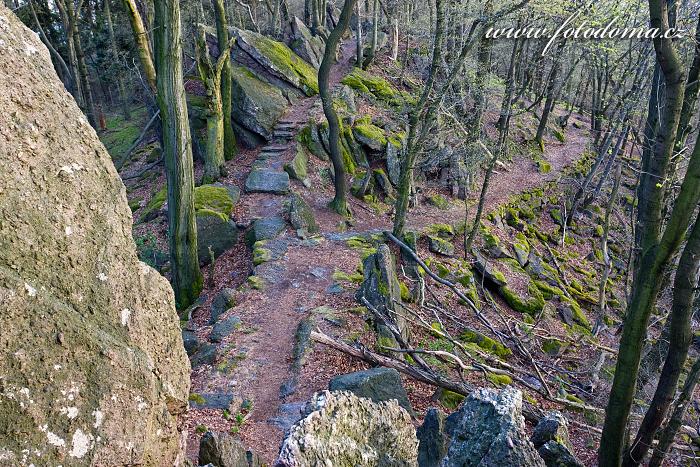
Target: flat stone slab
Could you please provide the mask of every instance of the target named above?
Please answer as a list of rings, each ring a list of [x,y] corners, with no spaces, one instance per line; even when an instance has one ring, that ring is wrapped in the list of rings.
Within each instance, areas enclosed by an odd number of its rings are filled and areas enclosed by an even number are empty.
[[[189,403],[191,408],[200,409],[229,409],[234,399],[234,395],[225,393],[211,393],[207,394],[199,394],[191,399]]]
[[[234,315],[228,318],[224,319],[220,321],[215,324],[209,338],[210,342],[218,343],[222,342],[224,338],[228,336],[236,330],[240,328],[242,323],[240,318]]]
[[[289,192],[289,175],[283,171],[276,171],[262,168],[258,168],[251,171],[245,183],[245,188],[247,192],[269,193],[280,194],[285,194]]]

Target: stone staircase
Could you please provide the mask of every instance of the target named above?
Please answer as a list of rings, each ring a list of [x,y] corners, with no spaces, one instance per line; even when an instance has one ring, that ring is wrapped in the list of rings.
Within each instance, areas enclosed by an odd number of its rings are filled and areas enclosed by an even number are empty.
[[[260,152],[245,183],[245,191],[252,193],[268,193],[281,195],[289,193],[289,176],[284,170],[284,159],[283,154],[289,147],[296,134],[299,122],[283,119],[278,122],[273,130],[273,138]]]

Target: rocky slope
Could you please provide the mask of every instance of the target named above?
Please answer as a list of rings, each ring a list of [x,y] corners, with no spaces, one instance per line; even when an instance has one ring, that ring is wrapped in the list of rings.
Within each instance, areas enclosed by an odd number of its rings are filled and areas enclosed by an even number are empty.
[[[0,81],[13,84],[0,90],[0,245],[0,310],[3,320],[0,347],[0,465],[174,465],[184,461],[178,420],[187,403],[190,365],[184,350],[170,286],[162,276],[138,260],[131,232],[132,223],[125,190],[106,150],[56,75],[45,47],[6,7],[0,5]]]

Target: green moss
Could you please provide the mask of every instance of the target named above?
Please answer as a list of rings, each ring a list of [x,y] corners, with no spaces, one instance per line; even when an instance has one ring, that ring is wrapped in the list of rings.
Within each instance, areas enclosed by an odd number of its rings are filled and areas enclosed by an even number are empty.
[[[556,129],[552,131],[552,132],[554,136],[559,142],[564,143],[566,139],[564,134],[563,131]]]
[[[264,280],[261,278],[257,276],[249,276],[247,280],[248,283],[253,289],[258,290],[262,290],[264,287]]]
[[[432,205],[439,209],[444,210],[448,210],[450,205],[448,200],[443,196],[439,194],[435,194],[428,197],[428,202]]]
[[[382,129],[377,126],[370,123],[361,123],[358,121],[352,129],[361,136],[369,140],[375,141],[381,146],[386,146],[387,142],[387,138],[383,129]]]
[[[106,131],[99,133],[99,138],[106,148],[114,161],[122,159],[138,137],[147,117],[147,112],[145,108],[140,108],[132,112],[132,118],[128,121],[120,114],[106,119]]]
[[[603,226],[599,225],[596,225],[595,228],[595,235],[599,237],[602,237],[604,233],[604,229]]]
[[[337,281],[341,281],[350,282],[358,284],[363,281],[363,276],[361,273],[357,272],[350,274],[346,273],[342,271],[336,270],[332,275],[333,280]]]
[[[317,94],[319,90],[316,70],[310,65],[295,54],[288,46],[283,43],[261,35],[254,35],[254,44],[274,65],[288,74],[297,76],[304,92],[309,96]]]
[[[542,159],[537,161],[537,164],[539,172],[545,174],[550,173],[552,169],[552,167],[550,163]]]
[[[366,240],[362,237],[357,236],[349,238],[346,242],[347,246],[360,252],[363,260],[368,256],[377,252],[376,248],[373,243]]]
[[[446,390],[443,389],[440,394],[440,403],[446,408],[450,410],[456,410],[465,398],[465,396],[452,391]]]
[[[549,339],[545,339],[541,346],[543,351],[549,355],[554,356],[558,355],[561,351],[563,346],[563,342],[554,338]]]
[[[499,291],[502,296],[509,305],[514,310],[521,313],[526,313],[531,315],[535,315],[543,310],[544,306],[544,297],[533,280],[528,285],[528,297],[524,297],[509,288],[507,285],[500,287]]]
[[[436,235],[443,238],[449,237],[453,237],[455,234],[454,229],[451,225],[442,223],[431,224],[427,229],[427,233],[431,235]]]
[[[402,282],[399,282],[400,291],[401,299],[405,302],[410,302],[412,301],[412,297],[407,285]]]
[[[550,211],[550,215],[555,222],[559,225],[563,225],[563,220],[562,215],[560,209],[556,208]]]
[[[143,210],[141,214],[141,220],[144,221],[148,216],[157,211],[161,209],[167,199],[167,187],[163,186],[158,192],[157,191]]]
[[[476,345],[480,348],[499,357],[504,358],[512,354],[511,350],[499,342],[484,335],[476,331],[467,329],[460,334],[460,340],[467,343],[472,343]]]
[[[512,384],[512,378],[507,375],[503,375],[489,372],[487,375],[488,380],[492,382],[496,387],[504,386]]]
[[[254,243],[253,250],[253,262],[256,266],[263,263],[271,260],[272,256],[272,252],[264,247],[267,242],[266,240],[260,240]]]
[[[384,336],[378,336],[376,342],[376,347],[377,351],[382,352],[387,352],[386,348],[395,348],[397,343],[392,337]]]
[[[188,398],[189,401],[194,402],[194,403],[199,405],[203,405],[206,401],[200,394],[196,393],[191,393]]]
[[[578,404],[585,405],[585,403],[583,400],[576,396],[572,394],[568,394],[568,392],[565,397],[565,399],[571,402],[577,403]]]
[[[387,81],[380,77],[374,76],[365,71],[358,68],[353,68],[353,70],[341,80],[341,83],[347,85],[356,90],[366,94],[371,94],[378,99],[393,103],[399,92]]]
[[[204,185],[195,188],[195,197],[194,202],[197,215],[208,215],[217,216],[227,222],[233,209],[234,205],[233,201],[226,188],[210,185]]]

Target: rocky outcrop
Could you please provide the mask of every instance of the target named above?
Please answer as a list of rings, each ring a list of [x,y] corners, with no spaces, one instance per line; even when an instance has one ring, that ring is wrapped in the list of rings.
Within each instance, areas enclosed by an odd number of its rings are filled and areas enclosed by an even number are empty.
[[[324,55],[325,44],[322,38],[318,36],[313,36],[311,32],[305,24],[300,19],[295,16],[291,21],[292,37],[291,47],[294,52],[317,69],[319,68]]]
[[[263,140],[271,141],[273,130],[275,125],[285,112],[288,102],[279,89],[272,85],[260,79],[245,67],[235,66],[233,70],[232,81],[233,85],[232,90],[233,94],[232,105],[232,117],[239,126],[259,137]],[[257,142],[253,139],[252,143]]]
[[[507,387],[499,392],[488,389],[480,389],[471,394],[464,402],[458,411],[448,417],[447,432],[451,439],[447,454],[442,464],[445,467],[460,466],[526,466],[541,467],[545,465],[527,436],[522,413],[522,393],[514,388]]]
[[[559,412],[553,411],[547,413],[538,423],[533,432],[531,440],[548,467],[582,467],[583,465],[576,457],[573,453],[573,449],[569,439],[568,430],[568,424],[566,418]]]
[[[179,465],[185,460],[177,419],[186,410],[189,387],[189,364],[183,345],[171,287],[162,276],[138,260],[131,233],[132,219],[123,185],[106,150],[55,73],[48,52],[36,34],[24,27],[6,7],[0,5],[0,80],[11,85],[0,90],[0,262],[0,312],[6,325],[0,335],[0,458],[4,465]]]
[[[239,234],[237,226],[231,217],[235,202],[240,195],[237,187],[229,187],[218,185],[203,185],[195,188],[195,204],[198,245],[198,257],[201,263],[206,264],[211,263],[212,255],[215,259],[237,243]]]
[[[355,465],[378,466],[417,466],[417,441],[415,431],[408,413],[394,401],[376,403],[349,393],[324,391],[315,395],[307,407],[307,416],[292,427],[288,436],[285,440],[275,465],[279,467],[292,467],[312,465]]]

